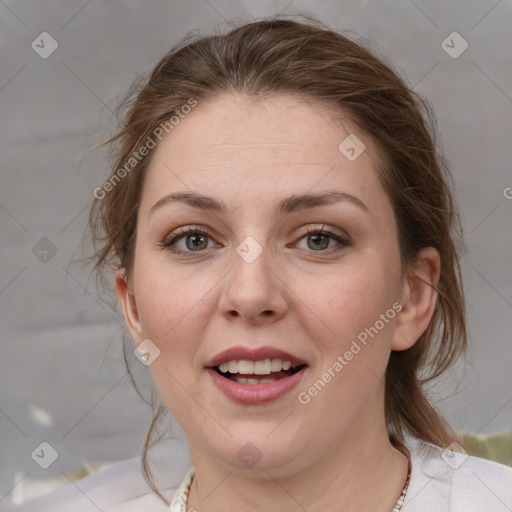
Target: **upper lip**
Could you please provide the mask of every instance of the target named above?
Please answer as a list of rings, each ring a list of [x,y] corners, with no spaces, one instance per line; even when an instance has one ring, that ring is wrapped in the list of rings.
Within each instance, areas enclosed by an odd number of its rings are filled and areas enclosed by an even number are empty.
[[[293,366],[307,365],[307,362],[285,351],[269,346],[265,346],[257,348],[251,348],[240,346],[227,349],[221,352],[212,358],[205,366],[207,368],[213,368],[224,362],[235,360],[243,360],[256,361],[268,359],[279,359],[291,362]]]

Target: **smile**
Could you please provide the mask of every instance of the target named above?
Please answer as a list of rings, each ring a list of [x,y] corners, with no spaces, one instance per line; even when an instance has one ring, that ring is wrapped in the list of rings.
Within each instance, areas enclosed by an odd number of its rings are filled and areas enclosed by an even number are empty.
[[[216,387],[230,400],[242,404],[262,404],[275,401],[296,387],[304,375],[308,367],[305,361],[285,352],[272,347],[262,347],[258,349],[251,349],[240,347],[226,350],[212,359],[206,367],[206,370]]]
[[[304,365],[299,365],[293,366],[291,361],[278,359],[267,359],[255,361],[245,360],[233,360],[222,363],[214,369],[222,376],[239,384],[252,385],[268,384],[290,376],[301,370]]]

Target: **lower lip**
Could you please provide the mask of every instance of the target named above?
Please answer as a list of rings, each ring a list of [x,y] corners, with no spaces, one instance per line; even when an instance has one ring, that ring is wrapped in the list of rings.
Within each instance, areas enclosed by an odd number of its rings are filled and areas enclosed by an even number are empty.
[[[305,367],[296,373],[290,376],[282,378],[270,383],[254,385],[249,385],[241,384],[221,376],[213,369],[209,368],[207,371],[217,388],[228,398],[233,401],[243,404],[261,404],[275,401],[298,385],[307,367]]]

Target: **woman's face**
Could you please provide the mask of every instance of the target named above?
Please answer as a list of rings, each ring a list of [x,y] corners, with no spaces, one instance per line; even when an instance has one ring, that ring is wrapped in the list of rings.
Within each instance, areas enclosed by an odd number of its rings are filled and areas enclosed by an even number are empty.
[[[375,171],[377,155],[370,139],[345,117],[345,130],[317,105],[286,95],[257,102],[226,94],[207,104],[198,104],[154,150],[146,178],[139,210],[133,274],[128,295],[118,276],[118,290],[135,343],[151,339],[149,368],[161,398],[187,434],[192,454],[213,458],[227,468],[241,467],[274,468],[283,474],[326,457],[345,440],[371,435],[384,421],[384,376],[389,355],[395,341],[403,289],[396,224],[391,204]],[[184,226],[193,231],[171,243],[172,234]],[[338,146],[353,133],[367,146],[363,151],[349,140]],[[172,200],[170,194],[187,194],[190,199]]]

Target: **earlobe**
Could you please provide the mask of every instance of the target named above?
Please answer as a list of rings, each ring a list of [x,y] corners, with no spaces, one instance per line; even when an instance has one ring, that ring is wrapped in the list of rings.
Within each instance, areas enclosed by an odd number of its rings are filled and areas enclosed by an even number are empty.
[[[134,293],[129,289],[125,269],[121,268],[116,272],[115,281],[116,292],[123,311],[124,316],[127,326],[130,331],[133,338],[136,343],[140,343],[143,339],[139,313]]]
[[[440,275],[440,257],[438,251],[432,247],[425,247],[418,252],[416,264],[404,279],[401,298],[402,309],[398,316],[391,346],[392,350],[401,351],[412,347],[428,327],[434,314],[438,298],[437,288]]]

